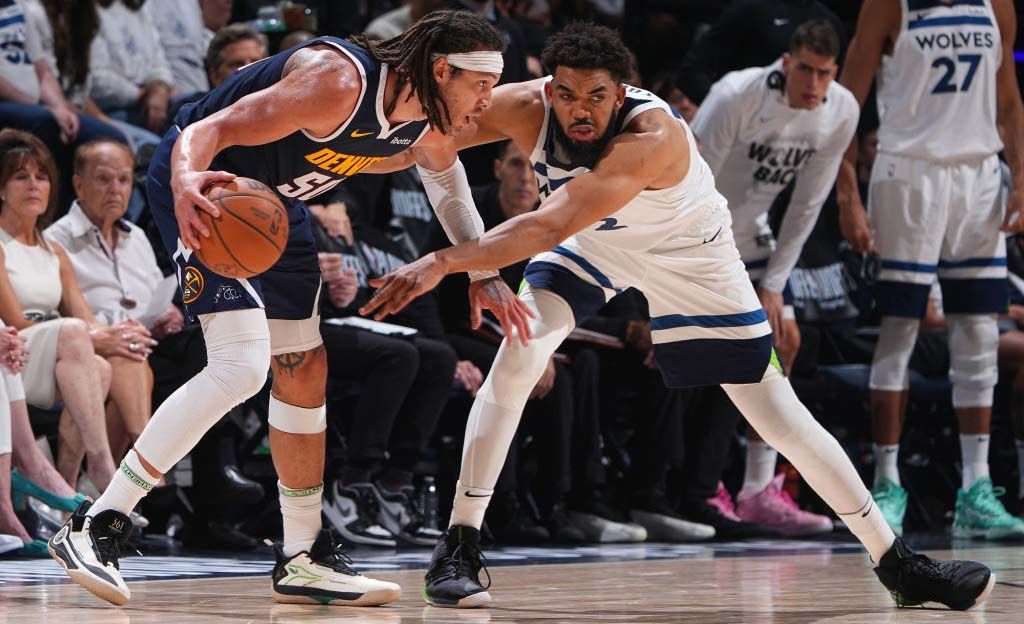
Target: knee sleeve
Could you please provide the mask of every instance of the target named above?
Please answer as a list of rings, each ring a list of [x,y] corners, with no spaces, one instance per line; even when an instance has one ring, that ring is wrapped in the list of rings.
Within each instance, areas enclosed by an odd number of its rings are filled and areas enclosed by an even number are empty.
[[[136,451],[161,473],[169,471],[225,413],[260,390],[266,381],[270,360],[270,338],[263,309],[248,309],[200,316],[207,348],[207,367],[169,396],[156,412],[135,444]]]
[[[872,363],[869,383],[870,389],[888,391],[901,391],[909,388],[909,378],[908,365],[916,341],[920,320],[910,318],[886,316],[882,318],[881,328]]]
[[[260,391],[266,382],[271,356],[269,329],[262,310],[243,310],[235,312],[205,315],[201,319],[207,350],[207,365],[201,374],[206,374],[223,392],[238,404]]]
[[[989,315],[971,315],[951,314],[946,317],[949,328],[950,377],[953,387],[953,404],[955,408],[991,407],[993,403],[993,389],[998,381],[997,354],[999,337],[996,317]]]

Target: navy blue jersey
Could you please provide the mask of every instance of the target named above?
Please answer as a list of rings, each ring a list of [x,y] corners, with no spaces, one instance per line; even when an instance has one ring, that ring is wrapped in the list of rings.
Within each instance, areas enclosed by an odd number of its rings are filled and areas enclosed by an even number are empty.
[[[309,200],[327,191],[361,170],[407,149],[422,137],[429,128],[426,120],[405,122],[392,127],[386,119],[383,108],[384,89],[389,68],[372,58],[364,48],[335,37],[319,37],[240,69],[219,86],[197,102],[184,106],[175,118],[175,125],[183,129],[190,124],[213,114],[247,95],[267,88],[281,80],[286,61],[299,49],[316,44],[328,44],[337,48],[360,70],[362,89],[354,112],[328,137],[316,138],[302,130],[271,143],[255,146],[231,146],[217,154],[210,167],[261,181],[276,189],[279,194],[291,200]]]

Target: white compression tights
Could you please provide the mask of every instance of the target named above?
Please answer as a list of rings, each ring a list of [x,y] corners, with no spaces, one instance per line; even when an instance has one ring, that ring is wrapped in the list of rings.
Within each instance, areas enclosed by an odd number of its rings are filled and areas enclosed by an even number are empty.
[[[895,536],[884,520],[851,462],[834,437],[821,426],[796,396],[788,380],[773,366],[769,365],[768,370],[760,383],[739,385],[727,384],[721,386],[747,420],[764,440],[775,448],[792,463],[811,486],[842,519],[867,549],[876,563],[893,544]]]
[[[227,412],[259,391],[266,381],[270,360],[270,337],[264,309],[248,309],[200,316],[207,350],[208,366],[167,398],[154,415],[135,444],[137,453],[163,474],[190,452],[202,436]]]
[[[488,376],[478,392],[468,418],[459,481],[456,490],[451,525],[481,527],[484,514],[529,396],[544,370],[550,357],[575,326],[571,307],[562,298],[547,290],[533,290],[527,286],[520,297],[537,317],[529,321],[533,337],[526,348],[506,338],[502,344]]]

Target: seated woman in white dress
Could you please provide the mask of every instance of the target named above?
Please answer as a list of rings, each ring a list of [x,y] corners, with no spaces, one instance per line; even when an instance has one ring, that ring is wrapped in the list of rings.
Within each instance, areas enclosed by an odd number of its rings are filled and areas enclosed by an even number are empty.
[[[96,320],[77,287],[74,273],[63,248],[42,238],[41,227],[52,213],[55,193],[50,181],[57,179],[52,159],[44,145],[33,136],[13,129],[0,132],[0,320],[16,328],[28,341],[29,359],[22,373],[27,403],[42,408],[53,408],[63,402],[57,466],[61,474],[69,484],[75,485],[83,456],[87,458],[87,476],[102,491],[113,476],[115,465],[108,439],[104,404],[110,387],[111,366],[102,355],[130,354],[151,342],[145,337],[104,325]],[[137,347],[130,352],[127,348],[131,343]]]

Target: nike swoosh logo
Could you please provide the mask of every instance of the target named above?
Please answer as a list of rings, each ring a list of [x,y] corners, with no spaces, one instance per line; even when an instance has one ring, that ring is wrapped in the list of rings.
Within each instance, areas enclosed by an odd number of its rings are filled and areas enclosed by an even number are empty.
[[[720,227],[712,237],[703,241],[704,244],[714,241],[722,231],[722,227]]]
[[[483,494],[474,494],[471,492],[467,491],[463,494],[468,497],[488,497],[491,495]]]
[[[873,507],[873,501],[869,501],[868,509],[862,514],[862,518],[865,518],[871,511]]]
[[[354,138],[359,138],[375,134],[375,133],[371,131],[369,132],[361,132],[357,130],[355,130],[349,135]]]
[[[621,225],[623,226],[617,225],[617,219],[613,218],[605,218],[601,220],[603,223],[599,228],[598,226],[597,231],[610,231],[627,228],[629,226]]]

